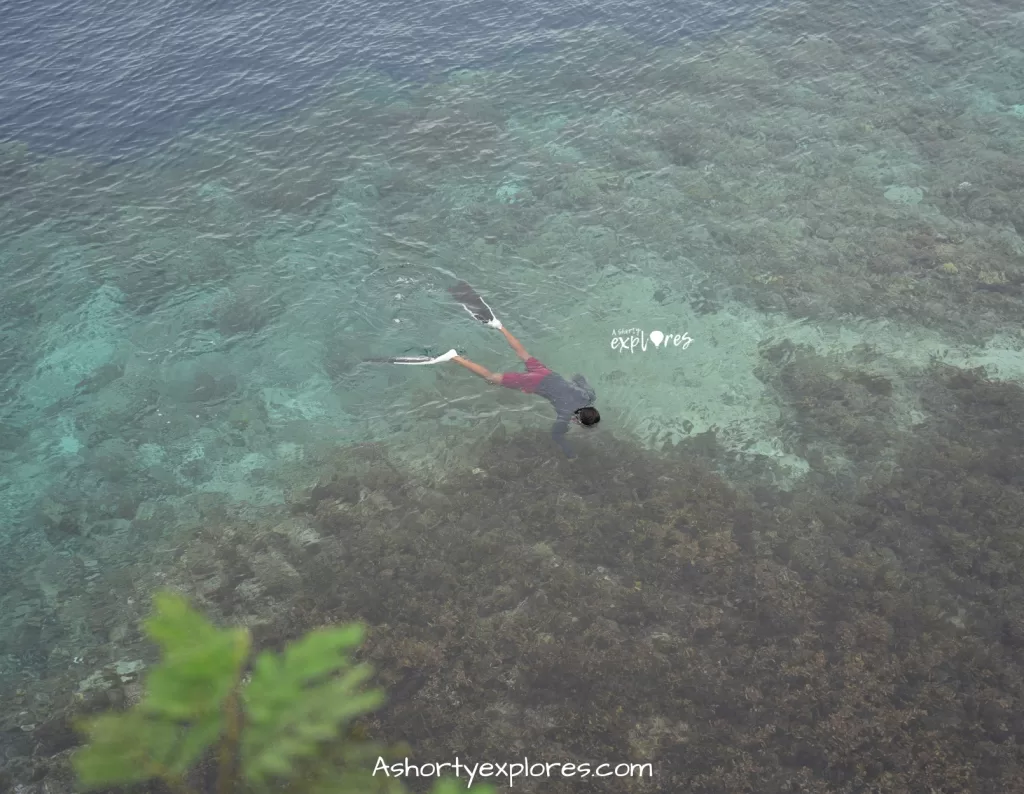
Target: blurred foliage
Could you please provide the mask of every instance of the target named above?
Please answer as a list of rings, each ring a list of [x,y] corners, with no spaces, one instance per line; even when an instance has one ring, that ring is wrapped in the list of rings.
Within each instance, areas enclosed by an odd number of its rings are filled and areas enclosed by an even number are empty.
[[[378,791],[398,794],[405,789],[394,777],[375,778],[371,771],[374,760],[389,754],[387,749],[360,738],[352,729],[352,721],[373,711],[384,702],[383,690],[363,688],[373,672],[369,665],[353,663],[351,655],[363,641],[363,628],[357,624],[316,630],[287,646],[281,655],[266,651],[258,654],[246,672],[253,640],[246,628],[218,629],[177,594],[163,591],[155,597],[155,612],[145,623],[146,633],[162,650],[161,662],[149,672],[142,701],[125,712],[104,714],[81,722],[89,744],[75,754],[74,763],[81,784],[89,789],[161,779],[176,793],[196,790],[189,776],[216,747],[216,792],[283,790],[306,794]],[[460,787],[451,780],[437,783],[434,794],[449,793]],[[473,791],[490,792],[488,786]]]

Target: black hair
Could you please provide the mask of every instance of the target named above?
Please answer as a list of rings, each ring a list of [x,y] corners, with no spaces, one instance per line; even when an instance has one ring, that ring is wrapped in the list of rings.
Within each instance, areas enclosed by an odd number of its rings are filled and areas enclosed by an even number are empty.
[[[575,414],[583,425],[590,426],[597,424],[600,420],[600,415],[597,409],[591,406],[587,406],[576,410]]]

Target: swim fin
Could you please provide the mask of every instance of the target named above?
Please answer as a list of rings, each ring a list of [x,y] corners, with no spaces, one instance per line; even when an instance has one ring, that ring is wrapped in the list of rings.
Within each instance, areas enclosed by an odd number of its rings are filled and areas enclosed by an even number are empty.
[[[475,290],[465,281],[461,281],[448,289],[449,293],[477,320],[485,324],[489,324],[497,320],[492,310]]]
[[[451,349],[446,353],[436,357],[424,356],[402,356],[379,358],[372,358],[362,359],[366,363],[384,363],[408,365],[425,365],[441,363],[449,361],[458,355],[456,349]]]

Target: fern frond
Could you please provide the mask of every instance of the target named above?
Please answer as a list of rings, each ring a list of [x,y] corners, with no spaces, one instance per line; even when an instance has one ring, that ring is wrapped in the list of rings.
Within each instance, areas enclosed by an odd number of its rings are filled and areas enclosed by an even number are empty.
[[[468,791],[471,794],[495,794],[496,788],[489,784],[479,784],[467,789],[461,782],[454,778],[444,778],[437,781],[429,794],[463,794]]]
[[[385,697],[381,690],[364,688],[372,674],[370,666],[354,664],[349,653],[361,644],[364,632],[358,625],[315,631],[287,647],[281,655],[265,652],[256,657],[250,681],[242,687],[240,678],[251,649],[251,635],[244,629],[219,629],[192,608],[184,597],[166,592],[155,596],[155,613],[143,624],[148,635],[161,648],[161,661],[147,674],[142,702],[125,713],[108,713],[80,723],[88,744],[76,753],[73,762],[83,787],[107,787],[163,779],[177,794],[188,794],[187,775],[218,740],[222,740],[218,784],[220,791],[232,791],[239,775],[255,789],[284,785],[283,794],[405,794],[400,780],[368,771],[375,759],[397,752],[367,741],[352,731],[351,721],[379,707]],[[433,794],[455,794],[461,785],[439,783]],[[491,787],[473,789],[491,794]]]
[[[220,737],[224,729],[223,703],[238,683],[250,646],[250,636],[244,629],[219,630],[191,608],[185,598],[169,592],[156,595],[154,615],[145,622],[146,633],[163,648],[162,660],[146,675],[146,688],[142,703],[126,713],[104,715],[81,722],[80,729],[86,734],[89,744],[75,755],[74,763],[84,786],[90,787],[143,781],[158,777],[172,783],[180,779]]]
[[[159,777],[172,784],[183,779],[186,773],[216,740],[220,733],[219,719],[211,718],[186,728],[160,720],[150,719],[140,712],[134,711],[122,714],[105,714],[84,722],[80,726],[88,739],[88,745],[75,754],[73,762],[82,787],[89,788],[141,782]]]
[[[362,629],[356,625],[343,628],[317,630],[292,645],[280,656],[267,652],[260,654],[255,663],[251,679],[243,692],[247,720],[241,741],[242,774],[252,783],[261,784],[272,778],[290,775],[299,761],[313,757],[324,743],[337,737],[344,724],[379,707],[384,699],[380,690],[361,690],[373,670],[367,665],[353,666],[344,651],[357,646],[362,638]]]
[[[242,668],[250,653],[251,637],[245,629],[218,629],[192,608],[183,597],[172,593],[160,593],[155,597],[156,611],[144,624],[147,634],[163,649],[162,662],[147,675],[145,698],[140,706],[144,712],[161,715],[173,721],[203,720],[221,709],[224,701],[238,683]]]

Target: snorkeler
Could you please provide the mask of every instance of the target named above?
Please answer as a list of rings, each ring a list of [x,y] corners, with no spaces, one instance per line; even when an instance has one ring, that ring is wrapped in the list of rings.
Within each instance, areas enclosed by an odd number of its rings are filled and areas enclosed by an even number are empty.
[[[494,384],[542,396],[551,402],[556,412],[556,420],[552,429],[552,437],[570,460],[577,456],[565,439],[570,422],[592,427],[600,421],[599,411],[591,405],[596,397],[595,391],[582,375],[574,375],[571,381],[552,371],[528,353],[520,342],[506,329],[479,295],[466,282],[459,282],[450,292],[474,318],[493,328],[500,330],[518,356],[525,364],[526,371],[522,373],[493,373],[482,366],[450,351],[444,358],[455,362]]]

